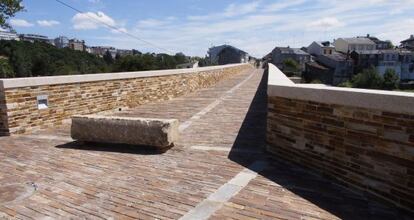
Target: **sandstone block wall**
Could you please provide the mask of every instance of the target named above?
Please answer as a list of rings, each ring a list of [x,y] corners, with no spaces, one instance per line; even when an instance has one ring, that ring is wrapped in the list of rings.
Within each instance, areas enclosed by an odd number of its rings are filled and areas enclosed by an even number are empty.
[[[370,192],[382,198],[406,207],[414,207],[414,115],[398,114],[376,110],[328,104],[317,102],[296,100],[279,97],[269,97],[269,106],[267,136],[268,150],[278,156],[313,168],[323,172],[347,184]]]
[[[7,128],[8,121],[7,116],[7,112],[5,96],[4,92],[0,92],[0,135],[4,132],[4,128]]]
[[[0,92],[0,131],[2,135],[28,132],[34,129],[61,124],[65,119],[69,119],[73,115],[91,114],[104,111],[113,110],[120,107],[132,107],[147,103],[171,99],[192,92],[196,90],[214,85],[218,82],[242,71],[253,67],[247,65],[235,65],[225,66],[221,68],[215,68],[195,70],[191,72],[185,69],[183,74],[176,74],[145,77],[87,82],[51,84],[36,86],[30,86],[15,88],[3,88]],[[47,109],[38,109],[37,102],[37,96],[44,95],[48,96],[49,105]],[[56,79],[62,81],[61,77]]]
[[[267,150],[276,157],[283,158],[308,167],[318,171],[337,180],[350,188],[358,188],[381,199],[411,210],[414,208],[414,94],[397,92],[336,88],[320,85],[296,85],[284,80],[281,72],[274,67],[270,67],[269,75],[267,141]]]

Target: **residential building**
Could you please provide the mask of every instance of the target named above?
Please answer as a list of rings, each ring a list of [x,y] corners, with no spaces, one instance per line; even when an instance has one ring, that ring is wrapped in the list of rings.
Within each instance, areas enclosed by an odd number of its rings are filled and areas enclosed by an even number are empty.
[[[108,46],[93,46],[95,47],[90,47],[90,53],[97,55],[101,57],[105,55],[108,50],[110,52],[112,57],[115,58],[118,51],[116,48]],[[131,53],[132,55],[132,50]]]
[[[398,50],[379,50],[378,61],[376,68],[378,72],[380,75],[384,75],[387,70],[390,69],[394,70],[397,75],[401,78],[401,64]]]
[[[335,50],[339,52],[345,53],[349,53],[353,51],[367,51],[374,50],[376,49],[376,45],[373,41],[368,38],[365,38],[357,37],[355,38],[339,38],[334,41]]]
[[[330,84],[333,80],[333,69],[327,67],[317,62],[313,61],[309,62],[308,61],[305,65],[304,78],[306,82],[311,83],[318,81],[321,83],[326,84]]]
[[[352,52],[350,56],[354,59],[355,65],[355,73],[359,73],[364,69],[372,67],[375,67],[379,74],[384,75],[387,70],[390,69],[394,70],[401,80],[414,80],[414,69],[413,52],[403,49],[390,49],[388,50],[379,50]]]
[[[92,48],[88,46],[85,46],[85,52],[92,54]]]
[[[325,66],[331,69],[332,75],[330,78],[332,80],[327,83],[327,84],[336,85],[340,84],[352,78],[354,71],[354,63],[350,56],[349,55],[345,55],[337,52],[335,52],[331,54],[321,55],[317,57],[316,56],[316,61]]]
[[[69,39],[67,37],[63,36],[60,36],[54,39],[54,45],[58,48],[64,48],[69,47]]]
[[[219,54],[218,55],[218,63],[219,65],[223,65],[235,63],[247,63],[249,60],[249,54],[237,48],[229,46],[221,50]]]
[[[73,39],[69,40],[69,48],[73,50],[81,51],[85,51],[86,47],[85,45],[85,41],[76,39]]]
[[[33,42],[31,43],[38,42],[42,42],[46,43],[51,44],[51,43],[50,39],[46,36],[34,34],[21,34],[20,37],[21,40],[26,41]]]
[[[366,36],[358,37],[359,38],[367,38],[374,42],[376,45],[376,49],[378,50],[382,50],[393,49],[393,45],[392,45],[391,41],[384,41],[377,38],[378,37],[370,36],[368,33]]]
[[[14,32],[2,31],[0,31],[0,40],[5,40],[9,41],[10,40],[14,40],[19,41],[20,39],[18,35]]]
[[[407,81],[412,80],[414,80],[414,52],[408,50],[403,49],[399,50],[399,59],[401,63],[401,80]]]
[[[122,57],[124,56],[133,55],[133,54],[132,50],[121,49],[117,49],[117,54],[118,54]]]
[[[311,60],[311,55],[298,48],[282,47],[276,47],[272,52],[272,63],[282,70],[285,68],[284,63],[284,61],[288,59],[292,59],[296,61],[299,64],[302,71],[305,70],[305,64]]]
[[[228,51],[225,52],[227,55],[234,56],[233,59],[235,59],[230,61],[233,62],[236,60],[238,60],[237,56],[240,55],[240,61],[238,62],[247,63],[249,60],[249,54],[245,52],[244,51],[230,45],[220,45],[222,46],[217,46],[209,48],[208,52],[208,56],[212,64],[219,64],[219,60],[220,56],[219,55],[224,49],[229,48]],[[229,57],[222,57],[222,62],[229,62],[224,59],[227,59],[231,57]],[[233,53],[235,54],[230,54]]]
[[[314,56],[324,55],[333,54],[334,50],[335,52],[335,47],[328,41],[319,41],[317,42],[315,41],[307,47],[307,53],[308,53]]]
[[[91,51],[90,53],[100,56],[103,56],[106,52],[107,51],[112,48],[114,49],[116,49],[112,47],[96,46],[92,46],[94,47],[90,47],[90,51]]]
[[[406,49],[413,50],[414,50],[414,35],[411,35],[410,38],[407,39],[403,41],[401,41],[401,47]]]
[[[272,52],[269,53],[262,58],[262,68],[266,68],[270,62],[271,64],[272,62]]]
[[[354,73],[356,74],[361,72],[365,69],[378,66],[378,62],[380,53],[379,50],[361,50],[359,51],[353,51],[350,53],[350,57],[354,60],[354,66],[355,64]]]
[[[229,47],[229,45],[222,45],[220,46],[216,46],[209,48],[208,52],[207,52],[211,63],[213,64],[217,64],[218,62],[218,57],[219,59],[218,55],[221,51],[222,50],[227,47]]]

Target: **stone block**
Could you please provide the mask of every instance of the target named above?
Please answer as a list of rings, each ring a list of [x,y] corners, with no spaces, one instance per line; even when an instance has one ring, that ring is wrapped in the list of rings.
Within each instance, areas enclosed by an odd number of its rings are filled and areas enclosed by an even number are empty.
[[[71,135],[74,140],[102,143],[109,143],[124,144],[156,147],[162,149],[172,147],[179,137],[179,122],[175,119],[155,119],[141,118],[119,117],[95,115],[89,115],[85,116],[72,116]]]

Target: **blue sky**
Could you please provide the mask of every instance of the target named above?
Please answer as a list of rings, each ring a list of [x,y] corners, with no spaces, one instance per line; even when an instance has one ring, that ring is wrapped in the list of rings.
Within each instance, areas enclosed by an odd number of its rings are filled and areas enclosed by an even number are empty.
[[[231,44],[244,50],[257,57],[261,57],[272,50],[275,46],[288,46],[295,47],[306,46],[315,40],[332,40],[339,37],[350,37],[369,33],[378,37],[391,40],[396,44],[414,33],[414,0],[79,0],[62,0],[86,13],[78,13],[59,4],[54,0],[22,0],[27,10],[20,13],[9,22],[20,33],[36,33],[54,37],[61,35],[85,40],[89,46],[108,45],[126,49],[134,48],[146,52],[164,52],[157,48],[143,43],[124,34],[107,28],[91,19],[93,17],[121,29],[170,51],[177,52],[183,52],[188,55],[204,56],[208,48],[214,45]]]

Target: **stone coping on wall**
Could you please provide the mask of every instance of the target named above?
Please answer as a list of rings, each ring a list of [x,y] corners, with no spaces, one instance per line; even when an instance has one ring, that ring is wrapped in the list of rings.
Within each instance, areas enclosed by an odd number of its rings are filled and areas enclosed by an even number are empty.
[[[221,69],[243,65],[247,64],[228,64],[228,65],[205,67],[186,69],[159,70],[153,71],[124,72],[114,73],[108,73],[88,74],[80,75],[58,76],[32,77],[23,78],[3,79],[0,80],[0,90],[17,88],[35,86],[55,85],[62,84],[80,83],[89,82],[102,81],[126,79],[139,78],[152,77],[182,74],[201,72]]]
[[[365,108],[405,114],[414,114],[414,93],[391,91],[375,90],[350,88],[334,87],[328,86],[321,84],[295,84],[282,72],[275,66],[270,64],[269,64],[268,96],[272,96],[317,102]]]

